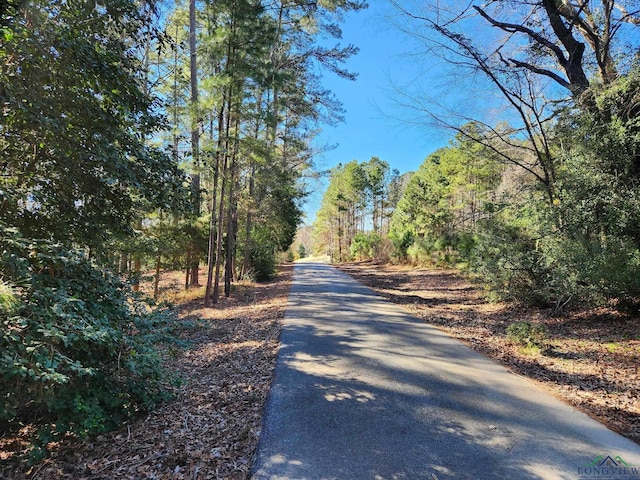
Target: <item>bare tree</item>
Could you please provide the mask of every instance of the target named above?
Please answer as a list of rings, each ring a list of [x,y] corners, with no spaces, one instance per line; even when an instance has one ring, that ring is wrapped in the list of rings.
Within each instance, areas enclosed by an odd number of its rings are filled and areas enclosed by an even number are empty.
[[[549,202],[553,202],[555,193],[556,167],[551,148],[551,140],[548,133],[548,123],[553,117],[553,108],[559,99],[548,99],[544,93],[545,85],[535,73],[525,68],[514,68],[512,61],[504,57],[500,47],[505,43],[499,43],[497,48],[486,50],[475,39],[460,32],[461,27],[468,26],[463,20],[469,21],[468,15],[478,16],[471,8],[451,18],[444,19],[444,15],[422,16],[403,10],[406,15],[425,24],[429,28],[426,34],[412,29],[412,35],[419,35],[421,40],[426,41],[431,54],[437,56],[453,67],[460,77],[465,72],[472,76],[481,76],[485,82],[485,98],[492,98],[488,91],[497,92],[504,109],[502,117],[509,120],[509,125],[503,121],[492,124],[479,112],[475,112],[464,104],[446,105],[436,100],[401,91],[400,102],[428,122],[453,130],[457,133],[492,150],[504,163],[514,165],[524,170],[536,180],[543,189]],[[482,125],[483,129],[471,130],[463,127],[470,122]]]
[[[628,10],[610,0],[593,1],[547,0],[534,1],[520,0],[504,1],[492,0],[480,6],[472,3],[449,2],[445,5],[438,2],[423,4],[415,8],[390,0],[411,24],[401,28],[427,45],[428,53],[450,65],[459,74],[481,75],[491,90],[498,93],[508,110],[504,115],[513,126],[499,129],[489,124],[488,120],[476,117],[466,108],[457,108],[401,91],[402,103],[436,123],[468,136],[460,126],[472,121],[483,124],[491,134],[472,139],[495,151],[504,161],[521,167],[535,178],[543,187],[549,201],[553,202],[557,168],[552,152],[549,128],[559,103],[570,99],[578,105],[588,105],[590,80],[587,72],[596,69],[600,82],[609,83],[618,77],[620,68],[627,68],[620,58],[623,30],[634,30],[640,21],[637,9]]]

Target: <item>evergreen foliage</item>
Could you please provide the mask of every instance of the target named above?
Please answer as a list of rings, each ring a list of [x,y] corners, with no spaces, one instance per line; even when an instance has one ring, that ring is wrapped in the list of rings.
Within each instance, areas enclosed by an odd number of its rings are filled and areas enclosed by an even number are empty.
[[[394,214],[391,233],[397,257],[433,263],[452,262],[467,268],[495,295],[527,303],[561,308],[570,304],[605,305],[636,312],[640,303],[638,260],[638,151],[640,111],[637,55],[628,54],[637,50],[638,11],[605,2],[582,2],[578,9],[561,2],[512,2],[507,10],[500,4],[475,5],[453,1],[445,7],[431,1],[419,12],[397,5],[411,24],[406,28],[427,45],[427,49],[463,78],[465,72],[497,96],[484,112],[478,111],[470,124],[465,102],[457,102],[461,108],[422,98],[414,102],[427,118],[458,133],[453,143],[425,160]],[[502,105],[503,121],[495,125],[491,110]],[[470,165],[479,169],[473,182],[463,180]],[[483,31],[482,35],[466,36],[467,31]],[[505,33],[495,37],[489,32]]]
[[[638,110],[639,86],[637,73],[632,71],[606,85],[595,83],[584,93],[591,99],[586,103],[561,109],[549,135],[556,167],[552,202],[543,179],[513,163],[506,163],[493,153],[490,141],[477,142],[475,147],[460,134],[451,145],[429,156],[410,180],[392,218],[390,236],[396,249],[395,256],[418,264],[459,265],[473,272],[494,295],[529,304],[559,308],[570,304],[611,305],[623,310],[637,311],[640,300],[640,239],[638,154],[639,148]],[[470,125],[463,128],[475,130],[474,138],[478,138],[477,126]]]
[[[145,43],[156,34],[151,23],[152,5],[128,0],[108,0],[92,2],[36,1],[14,3],[3,14],[0,35],[0,101],[2,107],[0,147],[0,266],[2,335],[0,339],[0,425],[4,434],[28,425],[35,427],[31,461],[46,454],[46,444],[70,432],[79,435],[111,429],[128,417],[164,399],[171,376],[164,372],[156,343],[168,339],[173,316],[164,309],[153,308],[136,298],[128,285],[104,267],[110,263],[112,245],[130,240],[140,222],[140,210],[178,209],[183,197],[183,176],[173,159],[147,141],[162,125],[158,101],[148,93],[142,60]],[[140,252],[149,246],[139,239],[134,244]]]
[[[71,250],[59,243],[23,238],[16,229],[2,225],[0,236],[0,269],[3,273],[2,332],[0,339],[0,425],[3,433],[27,424],[37,425],[37,434],[33,441],[32,460],[38,460],[46,451],[46,445],[70,432],[80,435],[104,431],[117,426],[126,418],[152,407],[167,396],[167,387],[172,377],[163,370],[156,344],[169,340],[174,320],[169,311],[153,309],[135,298],[129,286],[108,271],[94,264],[79,252]]]
[[[388,163],[376,157],[372,157],[369,161],[360,163],[355,160],[343,165],[339,165],[331,170],[328,188],[324,194],[315,224],[315,246],[317,253],[326,254],[340,262],[355,257],[375,258],[383,244],[382,237],[388,233],[391,214],[399,197],[398,189],[399,173],[395,170],[391,170]]]
[[[34,459],[43,453],[47,443],[71,432],[80,435],[110,429],[129,416],[152,406],[164,397],[167,380],[155,343],[170,339],[171,313],[146,304],[136,294],[144,269],[154,268],[154,296],[158,297],[160,274],[165,267],[187,270],[185,288],[198,285],[198,265],[207,255],[216,283],[224,276],[226,296],[233,280],[244,275],[263,281],[274,276],[277,256],[291,246],[302,215],[300,203],[306,194],[303,180],[314,160],[312,143],[320,122],[340,119],[340,104],[319,84],[318,66],[349,79],[356,77],[340,65],[357,50],[353,46],[325,48],[316,43],[320,35],[340,38],[337,22],[343,12],[364,8],[361,2],[326,1],[321,3],[236,1],[177,3],[171,12],[155,1],[115,0],[67,1],[0,1],[0,317],[4,325],[0,339],[0,425],[4,434],[27,424],[39,429],[39,439],[34,439]]]
[[[19,227],[24,235],[68,241],[100,249],[108,235],[130,234],[137,198],[144,197],[157,206],[171,207],[182,180],[176,165],[160,151],[145,144],[143,139],[160,126],[156,101],[144,93],[142,80],[138,74],[142,67],[137,50],[131,46],[131,39],[152,35],[146,14],[132,0],[108,0],[104,2],[82,3],[50,1],[25,2],[3,29],[0,50],[0,100],[3,110],[0,143],[3,175],[0,179],[0,221]]]

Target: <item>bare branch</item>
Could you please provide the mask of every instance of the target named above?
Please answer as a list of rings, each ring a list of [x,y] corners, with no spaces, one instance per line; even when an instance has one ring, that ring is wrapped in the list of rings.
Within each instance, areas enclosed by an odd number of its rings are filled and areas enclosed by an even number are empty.
[[[637,16],[640,15],[640,9],[632,12],[628,12],[621,4],[615,3],[614,5],[616,9],[620,12],[622,16],[621,15],[620,21],[623,22],[630,23],[636,26],[640,25],[640,18]]]
[[[517,60],[513,58],[510,58],[509,61],[518,67],[524,68],[534,73],[549,77],[562,86],[567,89],[571,91],[571,84],[566,80],[554,72],[547,69],[544,69],[528,63]]]
[[[537,43],[544,46],[553,52],[560,64],[563,65],[567,62],[567,60],[562,49],[539,33],[523,25],[498,21],[491,17],[482,8],[475,6],[473,8],[485,19],[494,26],[508,33],[524,33]]]

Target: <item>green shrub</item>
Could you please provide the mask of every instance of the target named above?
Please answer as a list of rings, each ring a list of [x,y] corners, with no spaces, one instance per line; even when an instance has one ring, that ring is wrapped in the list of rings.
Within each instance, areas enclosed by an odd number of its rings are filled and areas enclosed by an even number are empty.
[[[415,239],[415,235],[411,231],[405,230],[401,236],[397,236],[392,232],[389,236],[392,242],[393,246],[393,250],[392,257],[397,260],[404,261],[408,256],[408,250],[410,246],[414,243]]]
[[[516,207],[511,211],[503,212],[502,216],[482,222],[479,229],[476,243],[470,256],[470,271],[479,277],[492,294],[499,298],[541,307],[551,306],[559,295],[551,275],[557,267],[544,256],[544,252],[540,249],[541,241],[540,230],[544,230],[545,221],[539,213],[528,209],[520,209]]]
[[[18,304],[18,301],[10,285],[4,282],[0,278],[0,313],[3,316],[7,316],[14,311]]]
[[[433,242],[428,238],[418,238],[407,248],[407,258],[415,265],[427,265],[431,264],[431,255],[433,251]]]
[[[506,330],[507,335],[509,339],[525,347],[531,348],[536,347],[540,348],[544,343],[546,336],[546,332],[543,325],[535,324],[529,322],[522,321],[510,324]]]
[[[357,260],[374,259],[376,256],[376,252],[382,241],[381,236],[374,232],[369,233],[357,233],[352,240],[350,247],[350,251],[351,257]]]
[[[2,307],[6,314],[1,318],[0,349],[0,430],[4,432],[16,429],[25,424],[33,424],[38,430],[33,449],[34,460],[45,453],[47,443],[71,432],[80,436],[110,429],[137,412],[147,410],[167,396],[167,387],[173,378],[162,369],[162,359],[155,344],[168,339],[174,325],[171,312],[152,308],[135,297],[129,286],[108,271],[99,268],[81,254],[58,244],[45,241],[27,241],[15,230],[0,227],[0,269],[8,282],[18,286],[12,289],[17,303],[10,309]]]
[[[467,262],[471,260],[476,247],[478,243],[478,237],[476,234],[468,233],[462,233],[457,237],[455,244],[455,248],[459,256],[458,260]]]
[[[250,262],[252,270],[252,275],[255,281],[260,282],[269,280],[274,277],[276,270],[276,255],[274,249],[274,247],[268,244],[260,244],[252,247],[250,254]]]
[[[414,265],[443,267],[450,266],[456,262],[459,256],[456,247],[456,238],[448,235],[442,235],[436,238],[427,236],[416,239],[412,245],[407,250],[407,257]]]

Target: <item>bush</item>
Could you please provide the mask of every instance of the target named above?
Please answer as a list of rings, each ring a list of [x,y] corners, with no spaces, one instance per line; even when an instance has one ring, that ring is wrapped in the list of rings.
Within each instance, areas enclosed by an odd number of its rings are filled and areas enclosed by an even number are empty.
[[[129,287],[108,271],[99,268],[81,254],[58,244],[44,241],[26,241],[15,229],[0,228],[0,269],[5,277],[4,289],[11,283],[13,302],[2,302],[2,329],[0,336],[0,431],[10,432],[25,424],[37,426],[38,434],[34,440],[32,461],[46,454],[46,444],[70,432],[81,436],[110,429],[137,412],[149,409],[167,396],[167,386],[171,379],[162,368],[162,360],[155,343],[169,339],[172,325],[170,312],[160,309],[154,310],[136,298]]]
[[[0,280],[0,313],[3,317],[8,316],[13,312],[15,308],[18,304],[18,300],[14,294],[12,289],[9,284],[7,284]]]
[[[542,232],[551,230],[545,217],[533,208],[514,205],[503,211],[501,215],[481,223],[473,250],[469,258],[469,270],[480,277],[491,293],[501,299],[516,301],[529,305],[544,307],[551,305],[560,295],[552,274],[557,267],[544,256],[544,251],[540,248],[543,241]]]
[[[273,278],[276,272],[276,257],[274,249],[275,248],[270,245],[259,244],[252,247],[250,257],[250,261],[255,281],[260,282],[267,281]]]
[[[555,286],[555,290],[563,294],[559,298],[574,299],[584,304],[593,305],[615,304],[619,310],[633,312],[637,311],[640,298],[640,251],[632,242],[622,238],[578,236],[550,238],[541,244],[542,251],[552,273],[550,280]]]
[[[453,265],[459,257],[455,247],[456,243],[456,239],[447,235],[443,235],[436,238],[427,236],[416,239],[413,243],[407,250],[407,257],[413,265],[443,267]]]
[[[382,241],[380,235],[374,232],[366,234],[364,233],[357,233],[352,240],[350,247],[350,251],[351,257],[357,260],[372,259],[376,258],[376,252]]]
[[[392,233],[390,236],[393,246],[393,250],[392,257],[399,261],[403,261],[407,259],[408,255],[408,251],[409,247],[413,244],[415,240],[415,236],[412,232],[408,231],[404,231],[401,236],[397,236]]]
[[[508,338],[524,347],[532,348],[537,347],[539,348],[543,346],[546,336],[546,332],[543,325],[538,325],[523,321],[520,321],[509,325],[506,331]]]
[[[407,252],[407,257],[413,265],[427,265],[431,264],[431,254],[433,250],[433,242],[426,238],[418,238],[408,247]]]
[[[455,244],[455,248],[458,254],[459,260],[468,262],[473,258],[473,254],[478,243],[478,237],[476,234],[468,233],[462,233],[457,237]]]

